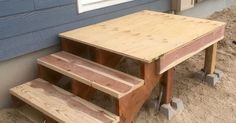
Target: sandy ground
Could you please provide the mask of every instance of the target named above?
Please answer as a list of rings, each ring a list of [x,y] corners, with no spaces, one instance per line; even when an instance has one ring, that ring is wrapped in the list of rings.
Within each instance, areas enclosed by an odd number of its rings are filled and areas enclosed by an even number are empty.
[[[31,123],[31,121],[23,115],[20,113],[19,112],[17,109],[2,109],[0,112],[0,123]]]
[[[236,60],[236,46],[233,42],[236,38],[236,6],[233,6],[220,12],[214,13],[209,19],[227,22],[226,33],[225,39],[219,43],[218,50],[218,55],[217,68],[223,71],[225,74],[220,83],[215,87],[210,87],[206,84],[201,82],[194,77],[194,73],[198,71],[203,67],[204,59],[204,51],[198,54],[176,67],[176,74],[174,90],[174,96],[181,98],[183,100],[185,108],[183,112],[179,113],[176,117],[169,121],[165,120],[162,115],[156,115],[155,111],[153,111],[151,101],[143,107],[136,120],[135,123],[154,123],[158,122],[163,123],[210,123],[236,123]]]
[[[174,96],[182,99],[184,103],[185,109],[181,112],[176,115],[173,119],[169,121],[165,119],[162,115],[158,114],[153,107],[153,103],[156,97],[155,93],[156,94],[158,90],[157,87],[154,91],[152,95],[145,105],[143,106],[136,119],[135,118],[135,123],[196,123],[236,123],[236,46],[233,42],[236,38],[236,6],[215,13],[209,19],[223,21],[228,23],[226,30],[226,36],[224,40],[219,43],[218,57],[217,68],[223,71],[225,74],[220,83],[215,87],[210,87],[206,84],[194,78],[194,73],[198,71],[203,67],[204,57],[204,52],[199,53],[190,59],[181,64],[176,67],[176,75],[174,89]],[[2,109],[0,112],[0,123],[31,123],[31,121],[18,112],[23,109],[21,109]]]

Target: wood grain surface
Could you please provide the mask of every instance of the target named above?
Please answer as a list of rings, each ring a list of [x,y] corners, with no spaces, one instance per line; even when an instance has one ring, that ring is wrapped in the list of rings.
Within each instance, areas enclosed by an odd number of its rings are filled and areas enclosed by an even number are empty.
[[[225,23],[208,20],[182,16],[150,11],[142,11],[136,13],[125,16],[115,19],[99,23],[89,26],[84,27],[63,33],[60,34],[60,37],[66,38],[72,40],[92,46],[101,49],[105,50],[125,56],[138,60],[149,63],[157,59],[162,55],[167,53],[177,48],[187,44],[216,30],[221,27],[225,27]]]
[[[115,123],[119,122],[119,118],[115,115],[111,113],[80,98],[60,88],[53,85],[48,82],[41,79],[37,79],[22,85],[14,87],[15,88],[10,89],[10,93],[43,113],[61,123],[73,123],[77,122],[86,123]]]
[[[38,59],[39,64],[49,68],[62,74],[72,78],[99,90],[109,94],[115,97],[119,98],[131,92],[144,84],[144,80],[135,77],[112,69],[96,63],[90,61],[71,54],[63,51]]]

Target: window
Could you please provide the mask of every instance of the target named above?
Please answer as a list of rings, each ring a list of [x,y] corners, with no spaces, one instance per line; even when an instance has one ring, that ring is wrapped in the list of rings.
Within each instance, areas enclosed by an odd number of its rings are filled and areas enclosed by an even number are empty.
[[[78,7],[79,13],[81,13],[92,10],[101,8],[114,5],[126,2],[132,1],[134,0],[77,0],[78,2]]]

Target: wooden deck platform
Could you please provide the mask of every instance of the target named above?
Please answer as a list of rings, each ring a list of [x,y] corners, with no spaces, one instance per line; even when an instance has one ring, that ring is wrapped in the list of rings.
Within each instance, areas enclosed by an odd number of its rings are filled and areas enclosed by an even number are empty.
[[[214,33],[220,30],[220,32],[215,40],[219,41],[225,36],[223,35],[225,23],[208,20],[204,19],[200,19],[175,15],[167,14],[158,12],[148,11],[142,11],[115,19],[103,22],[89,26],[77,29],[60,34],[60,37],[78,42],[101,49],[122,55],[131,58],[145,62],[151,63],[153,61],[158,59],[162,56],[176,49],[183,47],[192,42],[194,42],[198,39],[206,36],[212,33]],[[212,45],[212,44],[216,42],[208,42],[208,46]]]

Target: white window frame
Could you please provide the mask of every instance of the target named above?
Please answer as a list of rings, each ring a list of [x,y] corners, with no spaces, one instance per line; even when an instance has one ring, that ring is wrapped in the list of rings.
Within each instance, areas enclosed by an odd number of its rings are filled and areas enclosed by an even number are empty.
[[[78,12],[81,13],[88,11],[89,11],[101,8],[110,6],[119,4],[132,1],[134,0],[77,0],[78,8]]]

